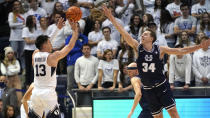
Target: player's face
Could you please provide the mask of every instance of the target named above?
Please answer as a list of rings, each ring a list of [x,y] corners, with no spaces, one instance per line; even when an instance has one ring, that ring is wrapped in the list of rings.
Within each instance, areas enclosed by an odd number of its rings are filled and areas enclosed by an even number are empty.
[[[130,78],[131,78],[137,75],[137,70],[127,70],[127,73]]]
[[[152,42],[152,38],[150,34],[150,31],[146,31],[142,34],[141,39],[141,43],[144,44],[149,43],[147,42]]]

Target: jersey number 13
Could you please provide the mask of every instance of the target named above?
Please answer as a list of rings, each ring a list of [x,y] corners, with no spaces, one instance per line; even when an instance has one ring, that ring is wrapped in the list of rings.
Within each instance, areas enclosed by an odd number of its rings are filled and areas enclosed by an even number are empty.
[[[45,76],[46,74],[46,66],[43,64],[39,65],[35,65],[36,71],[36,76]]]

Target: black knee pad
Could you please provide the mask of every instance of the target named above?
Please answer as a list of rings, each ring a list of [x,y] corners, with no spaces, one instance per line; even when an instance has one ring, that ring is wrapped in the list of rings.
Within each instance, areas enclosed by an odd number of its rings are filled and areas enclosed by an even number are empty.
[[[60,110],[58,106],[57,105],[54,109],[47,114],[46,118],[60,118]]]
[[[29,109],[28,117],[31,118],[42,118],[37,114],[31,109]]]

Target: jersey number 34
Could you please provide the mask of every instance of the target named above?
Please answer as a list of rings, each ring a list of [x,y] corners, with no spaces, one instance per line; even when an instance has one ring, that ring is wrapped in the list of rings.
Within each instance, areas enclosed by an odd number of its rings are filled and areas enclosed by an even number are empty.
[[[151,72],[155,72],[156,67],[155,69],[155,63],[147,64],[149,63],[142,63],[143,68],[142,71],[144,72],[148,72],[150,69]]]

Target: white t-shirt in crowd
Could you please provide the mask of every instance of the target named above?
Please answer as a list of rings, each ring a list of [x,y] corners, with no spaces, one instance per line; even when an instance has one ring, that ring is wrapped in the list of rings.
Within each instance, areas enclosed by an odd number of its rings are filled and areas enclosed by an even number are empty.
[[[51,15],[53,11],[54,5],[55,4],[57,0],[55,0],[47,2],[45,0],[41,0],[41,6],[46,12],[49,17]]]
[[[80,7],[80,8],[82,12],[82,18],[85,18],[89,16],[90,14],[90,10],[89,9],[84,7]],[[93,0],[77,0],[77,2],[84,2],[93,3]]]
[[[10,28],[10,36],[9,40],[12,41],[23,41],[22,37],[22,33],[23,27],[24,27],[23,22],[25,22],[25,18],[24,14],[19,14],[16,18],[16,22],[14,22],[14,13],[12,12],[10,12],[8,16],[8,21]]]
[[[34,31],[32,32],[29,31],[28,27],[24,27],[26,28],[23,28],[22,34],[22,38],[29,38],[31,40],[36,40],[36,39],[39,35],[39,31],[34,29]],[[36,48],[35,44],[29,44],[25,43],[24,51],[25,50],[35,50]]]
[[[99,42],[97,46],[97,53],[98,51],[101,52],[103,54],[106,49],[111,49],[113,52],[113,50],[117,50],[118,46],[117,42],[115,40],[111,39],[108,41],[104,39],[101,39],[103,40]]]
[[[191,13],[194,14],[192,13],[197,14],[202,14],[208,12],[210,12],[210,8],[208,11],[208,7],[205,5],[200,5],[200,3],[196,3],[198,4],[194,4],[191,9]]]
[[[154,8],[155,0],[143,0],[143,4],[144,4],[146,10],[145,13],[152,14],[153,14],[154,10]]]
[[[47,17],[47,12],[42,8],[38,7],[36,11],[35,11],[32,9],[30,9],[26,14],[26,19],[27,17],[27,16],[32,15],[34,15],[36,18],[36,23],[38,27],[40,27],[40,23],[39,22],[41,17]]]
[[[128,7],[122,15],[120,19],[121,19],[124,24],[124,26],[129,24],[130,23],[130,19],[133,14],[134,4],[132,3],[130,3]],[[118,14],[123,10],[125,6],[124,7],[118,6],[117,6],[115,10],[115,13]]]
[[[90,40],[94,42],[101,40],[102,40],[103,36],[103,35],[101,31],[97,32],[93,31],[89,33],[88,36],[88,40]],[[97,44],[95,47],[94,45],[91,49],[91,54],[93,55],[97,54]]]
[[[118,45],[120,45],[120,38],[121,38],[120,34],[116,28],[114,26],[109,19],[106,19],[102,24],[102,28],[106,26],[109,26],[107,27],[111,28],[111,38],[116,41],[117,41]],[[115,17],[116,21],[124,27],[124,25],[122,21],[118,18]]]
[[[119,65],[118,60],[114,59],[109,62],[102,60],[99,61],[98,69],[101,69],[103,72],[102,84],[105,82],[113,82],[113,76],[114,70],[119,70]]]
[[[197,50],[199,51],[194,52],[193,57],[193,74],[194,72],[196,82],[201,83],[201,78],[204,77],[208,78],[208,81],[210,81],[210,46],[209,49],[206,51],[202,50],[204,49]]]
[[[192,58],[190,54],[185,54],[187,55],[183,55],[183,57],[179,59],[176,55],[171,55],[170,58],[169,74],[169,83],[174,83],[174,81],[185,82],[186,84],[190,84],[191,76],[191,72]]]
[[[74,75],[76,82],[77,83],[81,83],[81,85],[88,85],[92,83],[93,84],[95,84],[98,78],[98,65],[99,61],[98,58],[94,57],[95,56],[89,55],[91,56],[87,58],[83,56],[82,56],[77,59],[75,64]]]
[[[181,3],[178,5],[173,2],[173,3],[168,4],[166,7],[166,8],[169,12],[171,15],[172,16],[180,16],[182,14],[180,8]]]

